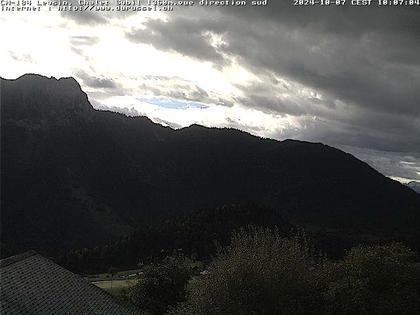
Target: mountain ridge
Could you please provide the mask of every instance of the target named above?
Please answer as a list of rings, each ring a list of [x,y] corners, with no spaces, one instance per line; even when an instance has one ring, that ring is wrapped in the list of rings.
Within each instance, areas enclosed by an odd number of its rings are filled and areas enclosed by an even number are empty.
[[[323,144],[292,140],[280,141],[254,136],[239,130],[227,128],[209,128],[197,125],[176,130],[156,124],[146,117],[131,117],[112,112],[95,110],[76,80],[49,78],[37,75],[26,75],[14,80],[1,79],[2,115],[2,196],[4,243],[16,244],[17,248],[54,248],[93,245],[98,242],[129,234],[137,227],[179,211],[217,207],[227,203],[247,201],[267,205],[291,213],[296,220],[314,225],[327,227],[360,226],[391,229],[419,227],[420,198],[413,191],[386,177],[350,154]]]
[[[420,182],[416,181],[412,181],[408,183],[407,182],[407,186],[419,194],[420,194]]]

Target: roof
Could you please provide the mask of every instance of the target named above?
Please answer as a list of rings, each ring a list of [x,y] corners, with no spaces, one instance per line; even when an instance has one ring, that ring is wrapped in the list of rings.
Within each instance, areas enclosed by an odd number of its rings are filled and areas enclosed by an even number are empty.
[[[0,311],[1,315],[12,314],[124,314],[139,314],[136,310],[123,304],[103,290],[91,284],[81,277],[63,268],[46,258],[33,251],[29,251],[19,255],[0,260]]]

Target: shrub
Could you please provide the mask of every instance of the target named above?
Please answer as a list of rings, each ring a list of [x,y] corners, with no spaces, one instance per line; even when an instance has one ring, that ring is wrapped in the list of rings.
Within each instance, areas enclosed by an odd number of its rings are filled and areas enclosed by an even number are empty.
[[[317,270],[318,260],[314,258],[305,238],[300,236],[289,239],[281,237],[278,230],[274,230],[251,227],[233,234],[230,246],[216,257],[202,276],[191,281],[189,285],[188,296],[188,301],[169,312],[173,314],[314,314],[319,313],[321,296],[318,292]]]
[[[160,261],[151,264],[144,267],[142,276],[137,284],[132,288],[128,294],[128,299],[140,308],[152,314],[164,314],[169,307],[185,300],[185,294],[187,282],[191,277],[199,272],[200,268],[200,264],[188,258],[181,255],[167,257]]]
[[[359,246],[352,249],[341,261],[327,265],[324,271],[326,279],[326,284],[324,295],[327,314],[420,314],[420,274],[418,268],[413,264],[414,254],[411,250],[399,243],[394,243],[389,245]]]

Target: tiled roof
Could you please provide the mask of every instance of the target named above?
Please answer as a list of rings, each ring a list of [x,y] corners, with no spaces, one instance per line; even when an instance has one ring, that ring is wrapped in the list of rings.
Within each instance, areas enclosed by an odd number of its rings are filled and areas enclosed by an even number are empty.
[[[118,300],[99,288],[91,284],[81,277],[61,267],[33,251],[0,260],[0,314],[4,315],[9,314],[84,314],[140,314],[129,306],[120,304]]]

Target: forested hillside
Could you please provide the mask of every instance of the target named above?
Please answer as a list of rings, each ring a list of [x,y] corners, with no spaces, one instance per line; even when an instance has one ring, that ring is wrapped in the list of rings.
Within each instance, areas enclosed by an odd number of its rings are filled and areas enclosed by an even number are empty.
[[[361,229],[395,231],[417,231],[420,226],[420,196],[410,189],[384,176],[351,155],[323,144],[288,140],[282,142],[253,136],[237,130],[208,128],[195,125],[177,131],[157,124],[144,117],[127,117],[121,114],[95,110],[77,82],[71,78],[57,80],[36,75],[26,75],[16,80],[1,80],[1,173],[2,241],[3,253],[17,252],[30,248],[47,251],[98,245],[128,235],[138,229],[177,213],[206,208],[215,208],[226,204],[248,202],[271,207],[285,213],[294,222],[311,227],[337,229]]]

